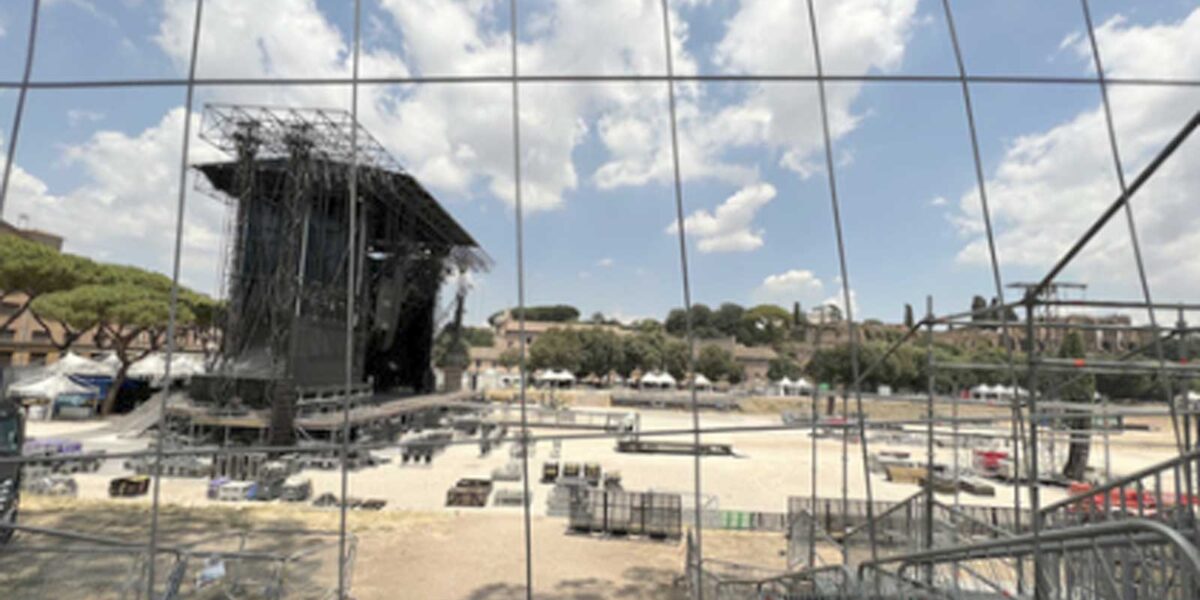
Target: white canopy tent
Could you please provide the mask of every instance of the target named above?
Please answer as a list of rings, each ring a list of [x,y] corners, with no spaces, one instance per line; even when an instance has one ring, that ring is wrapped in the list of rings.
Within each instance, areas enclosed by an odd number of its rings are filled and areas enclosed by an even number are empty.
[[[971,399],[982,400],[994,399],[998,398],[998,392],[997,388],[985,383],[974,386],[970,390]]]
[[[568,387],[574,384],[576,380],[575,376],[566,370],[549,369],[536,374],[535,379],[538,383],[558,387]]]
[[[108,352],[99,362],[107,367],[111,368],[114,373],[120,368],[120,361],[115,352]]]
[[[97,396],[99,392],[96,388],[79,383],[62,374],[50,374],[45,376],[31,379],[14,384],[9,387],[7,393],[9,397],[23,400],[25,404],[43,404],[48,406],[42,408],[40,414],[49,416],[51,407],[60,396],[83,396],[93,398]]]
[[[44,373],[49,374],[91,376],[111,376],[115,374],[116,367],[108,364],[78,355],[69,351],[53,364],[46,367]]]
[[[132,364],[126,374],[127,378],[148,380],[157,385],[166,376],[167,362],[165,353],[153,353]],[[170,368],[170,378],[175,379],[185,379],[197,374],[205,372],[202,358],[189,354],[175,354],[172,358]]]
[[[784,396],[811,394],[813,389],[812,383],[802,377],[793,380],[785,376],[773,384],[779,395]]]
[[[697,373],[694,378],[693,382],[694,386],[697,390],[704,390],[708,391],[713,389],[713,384],[706,376],[701,373]]]
[[[676,379],[668,373],[664,372],[651,371],[640,378],[639,387],[643,388],[668,389],[675,387],[676,383]]]
[[[1026,397],[1029,395],[1027,390],[1019,386],[1013,386],[980,384],[970,389],[970,394],[972,399],[981,400],[1010,400],[1015,397]]]

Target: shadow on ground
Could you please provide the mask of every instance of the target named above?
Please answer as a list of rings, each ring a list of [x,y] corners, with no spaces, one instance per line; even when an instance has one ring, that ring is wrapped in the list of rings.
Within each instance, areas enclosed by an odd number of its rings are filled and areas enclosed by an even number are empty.
[[[535,589],[534,600],[605,600],[609,599],[682,600],[687,597],[684,591],[675,587],[672,583],[679,573],[669,570],[636,567],[625,570],[619,581],[597,578],[576,579],[560,581],[551,590]],[[482,586],[471,593],[462,600],[522,600],[526,599],[524,586],[500,583]]]
[[[146,505],[118,502],[53,502],[41,507],[22,509],[20,524],[99,536],[139,545],[134,548],[65,539],[61,537],[20,531],[8,546],[0,549],[0,596],[6,599],[77,598],[99,599],[140,597],[145,585],[145,545],[149,543],[150,515]],[[313,552],[291,563],[284,572],[283,588],[288,598],[316,598],[336,584],[336,538],[304,533],[304,523],[293,519],[275,519],[265,522],[235,510],[164,507],[160,513],[160,547],[209,552],[249,552],[285,557],[308,549]],[[197,588],[197,577],[205,566],[205,559],[193,556],[184,562],[180,598],[194,599],[223,598],[228,591],[240,598],[268,597],[269,586],[278,585],[280,563],[271,560],[225,559],[216,570],[225,574],[216,584]],[[156,564],[156,578],[160,591],[172,569],[179,565],[174,554],[162,553]]]

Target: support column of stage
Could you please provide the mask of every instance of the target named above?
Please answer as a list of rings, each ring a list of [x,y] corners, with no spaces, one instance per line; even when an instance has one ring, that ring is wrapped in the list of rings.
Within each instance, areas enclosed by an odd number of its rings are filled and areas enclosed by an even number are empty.
[[[296,440],[295,431],[295,408],[298,397],[297,389],[293,381],[283,378],[272,383],[269,391],[271,402],[268,442],[270,446],[289,446],[294,444]]]

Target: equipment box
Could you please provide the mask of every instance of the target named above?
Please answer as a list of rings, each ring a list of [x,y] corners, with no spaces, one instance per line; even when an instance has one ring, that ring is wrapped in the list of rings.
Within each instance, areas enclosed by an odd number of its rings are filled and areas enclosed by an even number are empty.
[[[135,476],[119,477],[110,481],[109,490],[109,497],[131,497],[145,495],[149,489],[150,479],[148,476],[140,475]]]

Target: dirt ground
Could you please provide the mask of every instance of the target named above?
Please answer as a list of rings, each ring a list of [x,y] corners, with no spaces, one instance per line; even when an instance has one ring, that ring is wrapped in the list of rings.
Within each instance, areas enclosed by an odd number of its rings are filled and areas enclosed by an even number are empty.
[[[351,581],[353,597],[360,600],[404,598],[470,600],[503,600],[524,598],[525,559],[522,521],[519,515],[466,510],[433,513],[408,511],[351,512],[347,525],[357,541]],[[537,516],[531,521],[535,597],[544,600],[578,600],[608,598],[666,600],[684,597],[675,583],[683,568],[685,543],[626,538],[607,538],[566,533],[564,520]],[[135,580],[136,560],[117,550],[100,556],[31,553],[30,548],[63,547],[67,543],[48,535],[21,533],[0,555],[0,596],[8,599],[129,597],[123,585]],[[296,551],[299,535],[278,532],[299,529],[332,533],[338,529],[338,511],[276,504],[197,508],[165,507],[161,515],[162,546],[172,546],[215,536],[230,539],[235,532],[248,532],[248,548],[285,554]],[[22,524],[105,536],[143,544],[149,535],[147,510],[140,503],[114,500],[66,500],[33,497],[23,504]],[[763,564],[783,569],[783,539],[779,534],[713,531],[705,533],[706,556],[716,558],[758,556]],[[314,597],[336,585],[336,546],[331,535],[311,535],[325,543],[310,561],[287,572],[293,597]],[[201,545],[202,549],[234,550],[232,543]],[[161,561],[160,576],[170,569]]]
[[[462,477],[491,477],[494,470],[515,463],[509,442],[481,456],[477,442],[451,445],[428,465],[401,465],[396,448],[378,453],[393,462],[350,474],[350,496],[386,500],[384,511],[350,513],[349,529],[358,537],[351,585],[356,598],[445,598],[455,600],[503,600],[523,597],[525,573],[523,518],[520,508],[453,509],[444,507],[446,490]],[[620,472],[625,490],[681,493],[686,507],[694,505],[695,462],[692,457],[618,453],[612,438],[595,437],[561,442],[539,441],[530,458],[532,501],[531,540],[535,596],[545,600],[620,598],[670,599],[679,595],[673,584],[683,571],[685,544],[632,539],[613,539],[567,534],[564,519],[546,516],[550,486],[537,483],[543,460],[599,463],[606,472]],[[813,441],[806,431],[788,431],[705,434],[704,443],[731,443],[736,456],[704,458],[700,470],[702,501],[708,509],[784,513],[789,495],[832,497],[866,498],[860,444],[851,443],[843,460],[841,435],[816,440],[816,480],[813,476]],[[236,549],[236,532],[252,531],[246,547],[285,555],[304,547],[312,553],[289,569],[287,580],[295,587],[326,591],[336,580],[336,547],[327,533],[338,529],[337,510],[301,505],[216,502],[205,498],[205,479],[163,478],[162,487],[164,544],[184,544],[215,536],[204,548]],[[102,556],[32,552],[31,547],[53,540],[23,533],[17,541],[26,552],[0,551],[0,598],[129,598],[120,585],[139,567],[129,552],[110,552]],[[107,500],[107,481],[126,472],[118,460],[108,460],[99,472],[77,475],[78,499],[23,498],[21,524],[96,533],[140,543],[148,538],[149,498]],[[1112,435],[1110,452],[1104,452],[1099,434],[1093,438],[1092,466],[1100,470],[1107,459],[1115,477],[1174,456],[1170,426],[1164,417],[1129,419],[1150,429]],[[704,530],[704,557],[780,569],[785,567],[783,534]],[[104,423],[30,423],[30,436],[82,439],[86,450],[124,451],[145,448],[146,440],[124,440],[107,431]],[[771,409],[739,413],[702,413],[700,426],[727,428],[779,425],[779,407],[773,399]],[[640,410],[642,431],[688,429],[692,422],[687,411]],[[924,414],[920,403],[889,401],[866,404],[873,418],[905,418]],[[917,491],[917,485],[890,482],[871,476],[872,494],[878,500],[901,500]],[[872,434],[869,451],[894,450],[924,456],[924,437],[884,441]],[[1012,506],[1014,489],[997,482],[995,497],[960,496],[964,504]],[[339,472],[307,470],[316,494],[341,491]],[[1006,410],[1001,407],[962,405],[960,414],[994,414]],[[324,531],[324,535],[265,534],[264,529]],[[1044,503],[1065,497],[1065,489],[1043,488]],[[998,424],[989,430],[1001,446],[1008,424]],[[954,452],[945,447],[937,449],[937,461],[951,463]],[[520,480],[497,482],[497,489],[521,489]],[[248,572],[261,578],[270,574],[260,565]],[[795,407],[803,414],[811,409],[801,400]],[[87,577],[65,578],[62,573],[83,573]],[[969,451],[962,450],[958,458],[969,462]],[[308,597],[297,589],[287,597]],[[665,439],[687,440],[692,434]],[[1055,449],[1065,454],[1064,440]]]

